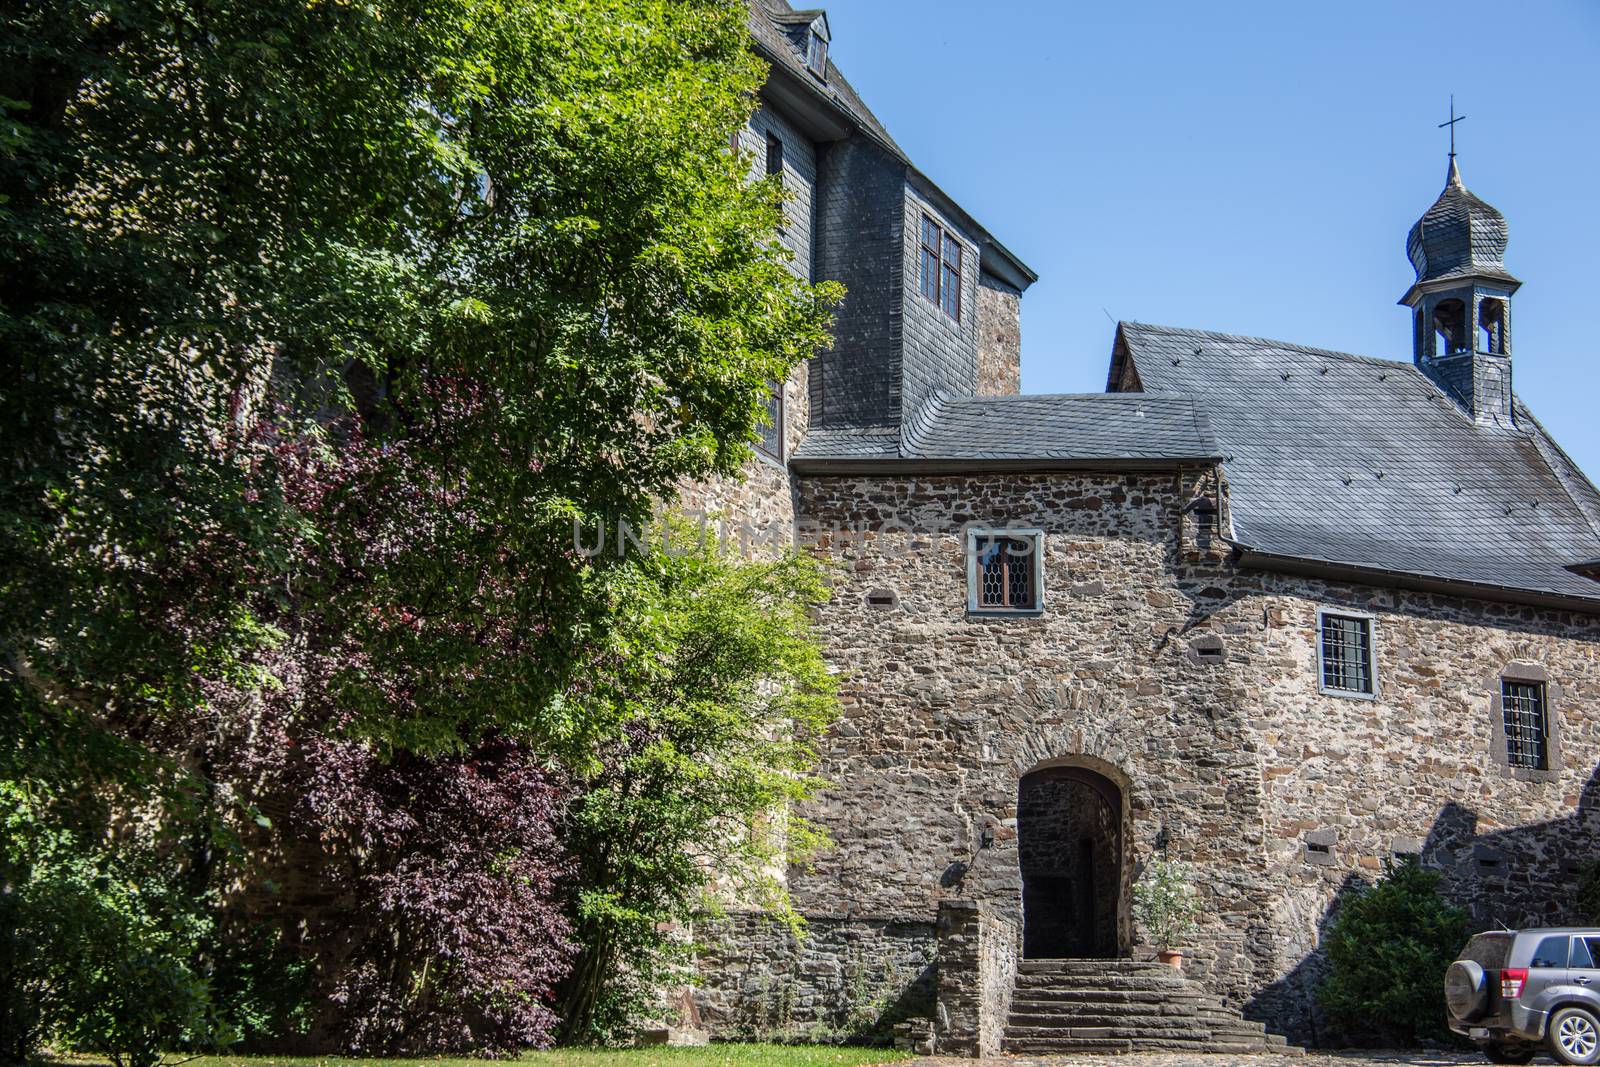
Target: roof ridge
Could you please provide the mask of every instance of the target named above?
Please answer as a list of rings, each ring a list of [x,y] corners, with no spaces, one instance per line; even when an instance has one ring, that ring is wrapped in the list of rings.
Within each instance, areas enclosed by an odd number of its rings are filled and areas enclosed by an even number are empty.
[[[1412,362],[1346,352],[1252,335],[1232,334],[1219,331],[1167,326],[1121,319],[1119,325],[1148,332],[1196,337],[1206,337],[1236,343],[1244,343],[1290,350],[1327,357],[1408,369],[1421,373]]]
[[[1147,400],[1169,400],[1180,399],[1194,402],[1191,394],[1175,392],[1168,393],[1156,392],[1119,392],[1099,391],[1093,392],[1059,393],[1026,393],[948,397],[945,402],[956,404],[975,402],[1001,403],[1020,400],[1113,400],[1131,402]]]

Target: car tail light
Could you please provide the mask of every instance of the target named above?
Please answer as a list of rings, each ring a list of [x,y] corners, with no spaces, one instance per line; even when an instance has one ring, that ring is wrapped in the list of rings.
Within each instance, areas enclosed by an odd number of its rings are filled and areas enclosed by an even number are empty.
[[[1505,999],[1519,999],[1528,976],[1528,968],[1508,968],[1501,970],[1501,996]]]

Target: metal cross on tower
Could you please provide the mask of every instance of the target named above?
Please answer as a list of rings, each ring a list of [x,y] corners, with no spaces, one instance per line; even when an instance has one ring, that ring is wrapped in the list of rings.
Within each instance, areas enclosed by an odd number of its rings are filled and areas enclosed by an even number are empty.
[[[1449,154],[1452,159],[1456,155],[1455,146],[1455,124],[1465,119],[1465,115],[1457,116],[1454,110],[1453,93],[1450,98],[1450,118],[1447,122],[1439,124],[1438,128],[1449,128],[1450,134],[1450,147]]]

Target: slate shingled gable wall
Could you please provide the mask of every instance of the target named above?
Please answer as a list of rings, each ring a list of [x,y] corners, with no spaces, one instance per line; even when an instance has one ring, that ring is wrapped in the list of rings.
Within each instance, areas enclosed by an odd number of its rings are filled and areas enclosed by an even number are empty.
[[[807,282],[813,280],[813,241],[815,229],[815,194],[817,183],[817,150],[812,141],[778,111],[769,106],[762,106],[752,117],[749,125],[741,131],[740,149],[750,156],[750,173],[753,180],[766,176],[767,136],[777,136],[784,146],[784,187],[792,197],[784,209],[785,223],[779,235],[781,241],[794,257],[792,265],[798,275]]]
[[[824,147],[820,160],[816,276],[844,283],[848,294],[835,313],[833,346],[813,360],[811,405],[816,426],[897,426],[901,399],[902,300],[905,232],[903,211],[905,168],[876,145],[859,136]]]
[[[981,309],[978,298],[979,255],[972,236],[907,183],[904,202],[904,265],[902,271],[902,298],[904,305],[904,351],[902,359],[902,418],[920,409],[937,388],[958,395],[974,395],[977,380],[978,323]],[[930,218],[959,243],[962,250],[959,322],[922,294],[921,229],[924,216]]]

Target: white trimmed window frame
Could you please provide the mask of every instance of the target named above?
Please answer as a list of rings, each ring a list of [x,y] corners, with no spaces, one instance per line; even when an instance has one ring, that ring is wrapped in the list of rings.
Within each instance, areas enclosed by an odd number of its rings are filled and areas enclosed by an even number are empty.
[[[1376,616],[1372,613],[1338,608],[1319,608],[1317,615],[1316,646],[1316,665],[1318,693],[1352,699],[1376,701],[1380,690],[1380,682],[1377,659],[1378,629]],[[1329,617],[1362,621],[1366,626],[1366,643],[1367,671],[1370,682],[1370,692],[1331,687],[1326,684],[1327,675],[1325,657],[1325,620]]]
[[[965,537],[965,563],[967,579],[967,614],[978,616],[1015,617],[1029,617],[1041,615],[1045,609],[1044,584],[1044,531],[1036,528],[984,527],[968,527]],[[1024,608],[988,606],[980,604],[981,575],[978,563],[978,542],[982,538],[1005,537],[1032,542],[1032,560],[1033,606]]]

